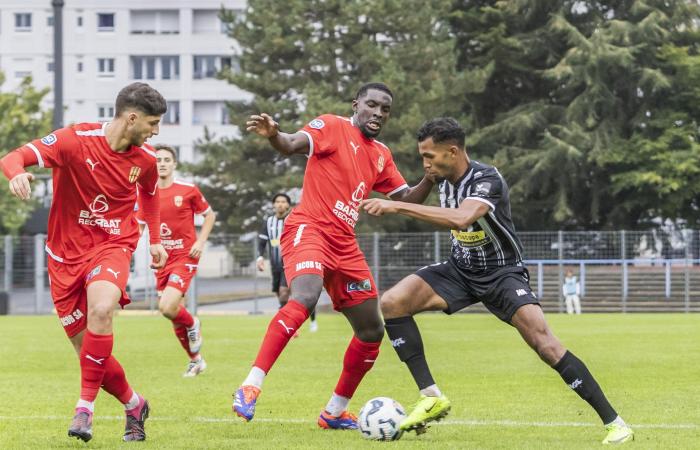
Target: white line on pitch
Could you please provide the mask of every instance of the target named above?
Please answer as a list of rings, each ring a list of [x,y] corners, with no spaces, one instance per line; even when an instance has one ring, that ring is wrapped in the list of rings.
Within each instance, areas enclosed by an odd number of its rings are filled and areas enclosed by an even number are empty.
[[[504,420],[477,420],[456,419],[448,420],[437,423],[438,426],[497,426],[520,427],[559,428],[570,427],[599,427],[601,424],[581,422],[535,422]],[[243,423],[240,418],[193,417],[152,417],[149,421],[183,421],[205,423]],[[629,424],[634,428],[663,429],[700,429],[700,425],[696,424]],[[48,416],[0,416],[0,420],[14,420],[18,421],[25,420],[70,420],[69,416],[46,415]],[[287,418],[257,418],[254,422],[275,423],[312,423],[315,419]],[[124,416],[95,416],[94,420],[124,420]]]

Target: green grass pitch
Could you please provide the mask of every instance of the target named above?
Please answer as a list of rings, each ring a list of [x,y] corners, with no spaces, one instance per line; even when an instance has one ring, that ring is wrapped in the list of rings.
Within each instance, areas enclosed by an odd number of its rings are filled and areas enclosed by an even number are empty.
[[[159,317],[120,316],[115,319],[115,352],[134,388],[151,401],[152,413],[147,425],[148,441],[138,444],[120,442],[123,426],[123,408],[103,391],[97,399],[93,441],[86,445],[65,436],[79,389],[78,361],[55,317],[0,317],[0,448],[123,448],[136,446],[141,449],[308,448],[532,448],[597,448],[605,433],[592,409],[565,386],[557,374],[538,360],[513,329],[489,315],[459,315],[452,317],[436,314],[418,316],[430,362],[439,385],[454,405],[448,418],[421,437],[410,433],[397,442],[383,443],[366,441],[355,431],[325,431],[316,427],[316,418],[329,397],[341,369],[342,356],[351,332],[342,316],[326,314],[319,317],[320,330],[312,335],[306,325],[301,337],[292,341],[267,377],[254,421],[245,424],[231,413],[231,393],[245,377],[271,316],[202,316],[205,341],[202,353],[209,363],[208,372],[192,380],[180,377],[187,363],[167,321]],[[585,361],[613,405],[636,430],[636,448],[700,448],[700,315],[618,315],[548,316],[551,326],[567,347]],[[390,396],[408,408],[418,397],[411,376],[385,340],[378,362],[362,383],[350,407],[356,413],[365,401],[374,396]]]

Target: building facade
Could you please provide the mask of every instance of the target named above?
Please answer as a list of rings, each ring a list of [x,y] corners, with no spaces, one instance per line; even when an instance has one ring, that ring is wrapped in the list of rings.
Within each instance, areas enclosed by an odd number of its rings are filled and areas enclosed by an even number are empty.
[[[205,127],[217,137],[237,135],[238,129],[229,122],[226,101],[245,101],[250,95],[215,76],[224,66],[236,70],[238,49],[218,17],[221,6],[241,14],[245,6],[245,0],[104,0],[66,0],[63,12],[64,123],[99,121],[109,121],[114,113],[114,100],[120,88],[134,81],[146,82],[160,91],[168,102],[168,111],[163,119],[160,134],[149,143],[163,143],[178,147],[182,161],[194,162],[198,158],[192,145],[195,140],[204,136]],[[25,76],[32,76],[35,87],[53,89],[53,12],[50,0],[0,0],[0,69],[6,77],[0,91],[14,91]],[[53,107],[53,93],[49,92],[45,100],[48,108]]]

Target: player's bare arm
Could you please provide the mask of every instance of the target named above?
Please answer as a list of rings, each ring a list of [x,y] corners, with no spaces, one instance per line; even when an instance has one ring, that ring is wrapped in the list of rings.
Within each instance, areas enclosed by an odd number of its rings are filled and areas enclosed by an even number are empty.
[[[435,182],[433,178],[427,174],[426,174],[422,180],[416,185],[405,189],[396,193],[391,196],[392,200],[410,203],[421,204],[426,200],[433,188]]]
[[[195,258],[199,258],[202,254],[205,245],[209,235],[212,230],[216,220],[216,216],[213,210],[209,209],[209,210],[204,216],[204,222],[200,231],[197,239],[191,248],[188,256]]]
[[[246,130],[257,134],[268,139],[270,143],[277,151],[286,156],[297,154],[308,154],[310,149],[308,138],[304,133],[299,132],[291,134],[279,131],[279,125],[273,118],[264,112],[259,115],[251,115],[246,123]]]
[[[421,205],[410,203],[380,199],[366,199],[361,204],[361,208],[369,214],[376,216],[380,216],[386,214],[401,214],[427,222],[440,227],[451,229],[465,229],[489,212],[490,207],[486,204],[482,202],[474,200],[464,200],[459,208],[455,209]]]

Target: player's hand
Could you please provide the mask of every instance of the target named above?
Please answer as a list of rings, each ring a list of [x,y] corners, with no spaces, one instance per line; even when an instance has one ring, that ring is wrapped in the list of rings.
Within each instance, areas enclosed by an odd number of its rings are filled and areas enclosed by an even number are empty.
[[[264,271],[264,258],[262,257],[258,257],[256,261],[256,264],[257,270],[261,272]]]
[[[189,256],[193,258],[200,258],[202,254],[204,246],[204,242],[196,241],[193,245],[189,253]]]
[[[151,255],[152,259],[151,268],[156,270],[164,268],[168,257],[167,253],[162,244],[151,244],[149,247],[149,251]]]
[[[385,214],[394,214],[398,212],[394,201],[383,199],[373,198],[371,199],[366,199],[361,202],[360,207],[366,212],[371,215],[376,216],[381,216]]]
[[[31,187],[30,182],[34,180],[35,178],[33,174],[25,172],[15,176],[9,183],[9,187],[11,194],[22,200],[26,200],[30,199],[31,195]]]
[[[279,124],[271,118],[272,117],[265,113],[261,113],[260,115],[251,115],[246,123],[246,130],[250,132],[254,132],[257,134],[266,138],[270,138],[276,136],[279,132]]]

